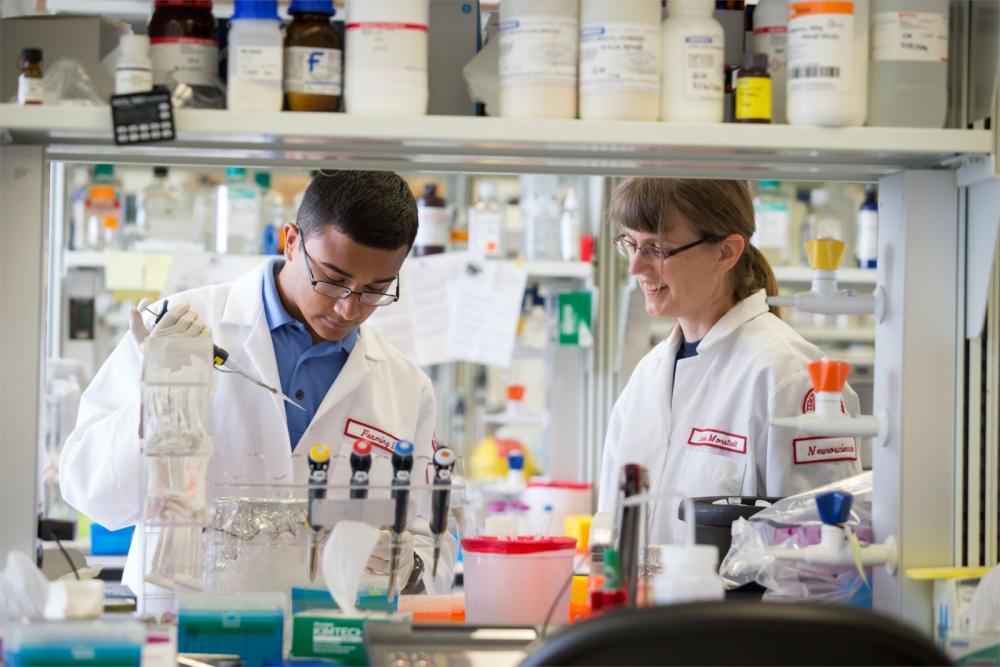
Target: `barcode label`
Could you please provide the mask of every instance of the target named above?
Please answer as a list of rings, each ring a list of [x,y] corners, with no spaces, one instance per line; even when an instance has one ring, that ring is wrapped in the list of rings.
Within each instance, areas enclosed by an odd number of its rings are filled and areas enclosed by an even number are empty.
[[[789,70],[789,75],[792,79],[815,78],[841,78],[841,68],[838,66],[829,66],[809,65],[807,66],[794,67]]]

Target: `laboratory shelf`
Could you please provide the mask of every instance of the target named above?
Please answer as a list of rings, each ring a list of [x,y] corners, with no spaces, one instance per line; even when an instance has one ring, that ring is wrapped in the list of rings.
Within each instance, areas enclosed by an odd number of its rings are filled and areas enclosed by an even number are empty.
[[[381,117],[326,113],[255,112],[185,109],[176,111],[176,141],[123,147],[113,145],[108,107],[28,107],[0,104],[0,131],[5,142],[45,144],[52,159],[208,165],[245,164],[296,167],[381,168],[441,171],[763,178],[793,178],[801,180],[871,180],[897,171],[955,165],[957,156],[982,156],[991,153],[991,131],[899,128],[824,128],[786,125],[696,124],[439,116]]]
[[[814,343],[852,343],[856,342],[867,343],[874,343],[875,339],[874,324],[870,327],[864,327],[854,326],[845,328],[833,327],[795,327],[799,334],[805,339]]]
[[[103,251],[66,251],[64,255],[64,265],[67,268],[90,269],[101,269],[105,267],[107,262],[107,254]]]
[[[525,269],[530,277],[538,278],[590,279],[593,274],[593,267],[589,262],[545,261],[524,262]]]
[[[811,268],[804,266],[775,266],[773,269],[778,283],[784,285],[807,285],[811,284],[814,272]],[[875,286],[877,278],[877,273],[875,269],[841,268],[837,270],[838,286]]]
[[[592,264],[585,262],[541,261],[523,262],[523,266],[530,277],[537,278],[568,279],[578,279],[583,280],[591,278],[593,274]],[[64,264],[66,268],[89,269],[102,269],[106,266],[108,256],[105,251],[75,250],[67,250],[64,255]],[[151,253],[135,252],[127,253],[145,257]],[[264,261],[273,256],[267,255],[259,255],[260,262]],[[158,255],[169,255],[174,253],[166,252],[152,253]]]

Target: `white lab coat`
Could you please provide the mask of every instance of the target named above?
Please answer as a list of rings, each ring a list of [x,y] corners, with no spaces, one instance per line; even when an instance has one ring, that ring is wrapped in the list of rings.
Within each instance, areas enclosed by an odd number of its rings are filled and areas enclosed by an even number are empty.
[[[697,356],[678,361],[674,379],[674,367],[683,334],[678,327],[640,361],[612,411],[603,454],[599,502],[600,511],[614,511],[622,465],[635,462],[648,468],[651,493],[676,492],[691,496],[786,496],[861,472],[858,440],[850,437],[817,438],[797,435],[793,429],[774,427],[769,421],[772,416],[794,416],[813,409],[814,399],[807,364],[822,357],[821,351],[768,311],[764,289],[739,302],[714,325],[699,344]],[[649,519],[651,544],[682,538],[674,500],[655,502]],[[859,414],[858,398],[850,386],[845,386],[842,403],[849,414]]]
[[[355,438],[364,437],[373,441],[372,486],[391,482],[390,449],[397,438],[415,443],[414,479],[418,482],[434,448],[435,400],[431,381],[423,371],[372,330],[362,324],[357,342],[336,380],[327,393],[292,457],[283,400],[235,375],[215,373],[210,410],[210,431],[215,449],[209,464],[208,497],[249,494],[219,487],[218,482],[306,482],[308,478],[307,450],[312,444],[323,443],[345,463]],[[60,487],[66,502],[112,530],[140,522],[141,462],[139,437],[141,350],[128,333],[108,358],[82,396],[76,427],[66,442],[60,458]],[[188,302],[211,329],[214,342],[227,350],[238,366],[255,371],[269,386],[280,387],[279,373],[262,300],[263,271],[272,269],[269,261],[231,283],[194,289],[169,298],[172,303]],[[427,564],[425,575],[429,584],[431,545],[426,517],[411,521],[415,550]],[[139,595],[143,582],[137,529],[125,570],[124,581]],[[456,548],[453,540],[446,540],[441,563],[451,572]],[[349,473],[343,462],[340,469],[331,469],[331,481],[349,482]]]

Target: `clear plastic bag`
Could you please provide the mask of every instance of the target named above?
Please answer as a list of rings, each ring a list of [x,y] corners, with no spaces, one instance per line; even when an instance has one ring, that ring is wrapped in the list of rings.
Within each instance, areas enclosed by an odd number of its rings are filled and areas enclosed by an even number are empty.
[[[45,105],[80,105],[84,106],[103,105],[107,103],[97,91],[86,71],[82,64],[78,60],[67,58],[61,58],[43,67],[44,76],[42,80],[43,92],[42,98]],[[9,102],[16,104],[18,99],[15,95]]]
[[[822,523],[815,502],[816,495],[831,491],[847,491],[855,497],[847,523],[863,544],[873,541],[872,522],[872,472],[865,473],[785,498],[747,520],[740,518],[732,526],[732,544],[721,565],[720,572],[728,588],[735,588],[754,581],[768,589],[763,598],[774,600],[802,600],[850,604],[854,606],[871,607],[871,589],[855,568],[838,568],[776,558],[773,554],[776,548],[800,549],[819,542]],[[865,576],[871,581],[870,569]]]

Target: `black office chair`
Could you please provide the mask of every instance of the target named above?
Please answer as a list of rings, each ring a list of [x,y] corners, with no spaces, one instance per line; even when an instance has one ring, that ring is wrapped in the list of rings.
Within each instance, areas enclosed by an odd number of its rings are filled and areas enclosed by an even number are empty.
[[[520,667],[539,667],[544,665],[950,665],[950,660],[924,635],[894,619],[871,612],[847,607],[800,603],[731,602],[708,602],[617,611],[568,627],[531,647],[531,652]]]

